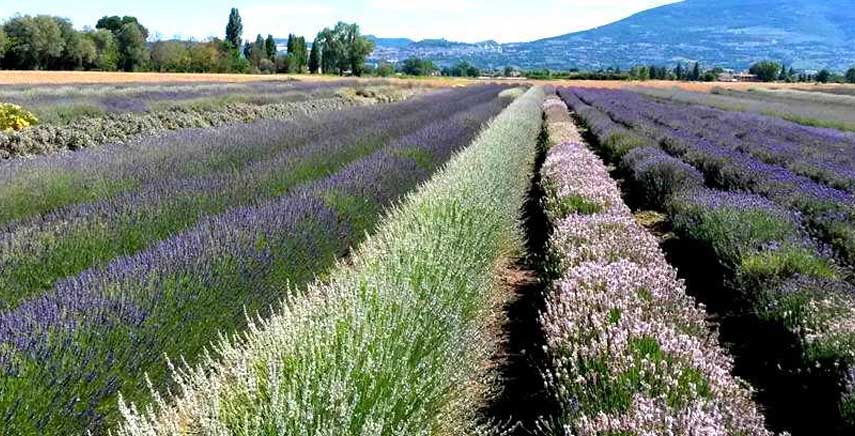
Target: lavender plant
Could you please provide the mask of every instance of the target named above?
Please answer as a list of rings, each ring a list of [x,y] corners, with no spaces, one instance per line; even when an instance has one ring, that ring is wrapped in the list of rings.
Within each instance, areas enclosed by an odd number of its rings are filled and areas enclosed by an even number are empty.
[[[541,315],[551,365],[548,372],[547,387],[563,407],[561,417],[543,424],[552,434],[573,435],[627,434],[770,434],[764,427],[764,420],[751,398],[751,390],[740,380],[731,375],[733,362],[720,348],[705,319],[705,313],[686,293],[685,287],[668,264],[655,239],[637,224],[621,198],[621,192],[600,160],[580,143],[562,142],[549,152],[543,171],[552,192],[547,208],[553,217],[555,228],[550,249],[558,260],[558,280],[548,297],[545,311]],[[562,202],[569,197],[596,207],[566,209]]]
[[[809,228],[813,234],[832,245],[841,259],[851,266],[855,265],[855,197],[850,193],[793,172],[785,162],[774,163],[778,157],[764,160],[755,156],[761,150],[768,156],[791,149],[776,146],[772,129],[762,129],[757,117],[716,111],[713,115],[695,116],[685,114],[707,114],[713,110],[696,107],[689,108],[659,103],[630,92],[605,90],[578,90],[572,91],[585,103],[589,103],[615,121],[661,145],[665,150],[696,167],[703,172],[708,183],[715,187],[730,190],[746,190],[765,196],[780,206],[803,213]],[[845,134],[823,131],[816,137],[790,140],[799,143],[801,157],[788,150],[779,153],[790,154],[793,168],[803,162],[809,167],[814,156],[821,156],[826,167],[832,167],[833,149],[841,147],[841,141]],[[746,127],[715,127],[720,123],[716,117],[722,114],[738,118],[740,123],[773,138],[772,142],[759,139],[757,134],[745,134]],[[790,124],[790,130],[781,129],[785,136],[804,128]],[[846,151],[840,154],[839,165],[847,165]],[[841,170],[837,174],[844,178],[847,170]],[[855,150],[850,145],[844,149]]]
[[[247,326],[248,316],[265,315],[283,299],[300,299],[301,288],[332,265],[373,228],[384,208],[422,181],[456,150],[467,144],[483,123],[507,103],[495,97],[500,89],[492,87],[443,93],[443,98],[428,101],[448,106],[427,105],[396,122],[393,116],[358,133],[381,143],[381,147],[357,153],[366,157],[331,162],[332,167],[312,168],[308,178],[297,178],[290,190],[273,190],[265,197],[229,207],[221,214],[202,212],[196,223],[137,253],[123,256],[56,282],[46,293],[23,300],[0,314],[0,412],[3,432],[51,434],[72,431],[101,431],[118,419],[118,391],[128,400],[145,404],[150,387],[159,390],[172,388],[164,356],[181,357],[190,365],[206,359],[205,347],[222,331],[241,333]],[[158,196],[139,199],[139,206],[156,200]],[[339,136],[337,140],[355,140],[359,137]],[[205,183],[190,190],[208,187]],[[252,174],[260,174],[256,164]]]
[[[824,246],[811,239],[805,229],[803,217],[812,226],[811,215],[803,216],[796,211],[811,212],[809,208],[792,206],[794,201],[808,202],[806,191],[829,198],[829,192],[808,183],[797,186],[782,168],[760,163],[744,164],[751,158],[732,150],[724,150],[701,138],[672,129],[660,139],[663,148],[700,168],[710,184],[738,190],[756,189],[765,185],[768,190],[758,190],[769,198],[744,192],[725,192],[703,188],[697,171],[659,148],[644,147],[633,150],[621,162],[634,190],[642,192],[642,196],[657,196],[662,192],[656,183],[650,183],[650,173],[678,171],[695,181],[669,191],[663,203],[646,205],[669,213],[676,234],[693,244],[695,254],[709,250],[724,270],[725,287],[735,292],[736,307],[744,307],[761,319],[776,323],[792,334],[801,353],[801,363],[797,365],[799,372],[824,371],[838,386],[831,394],[831,403],[837,402],[839,415],[851,427],[854,420],[850,405],[853,401],[849,370],[853,363],[855,331],[855,289],[846,280],[849,271],[836,264]],[[632,113],[624,117],[622,111],[609,112],[607,121],[602,112],[591,120],[603,124],[602,131],[608,131],[607,123],[621,121],[633,127],[647,116]],[[572,102],[590,113],[599,111],[576,97]],[[841,192],[836,199],[829,199],[826,203],[847,207]],[[657,126],[641,123],[646,135],[654,136]],[[785,193],[783,187],[788,179],[790,189]],[[777,183],[777,190],[767,188],[773,183]]]
[[[214,434],[316,434],[333,435],[396,434],[418,435],[463,433],[473,428],[480,391],[478,386],[497,339],[488,332],[496,296],[494,269],[520,245],[519,215],[529,183],[541,121],[542,90],[535,88],[514,102],[466,149],[382,222],[377,233],[354,253],[352,265],[340,265],[327,282],[311,286],[304,298],[290,300],[271,317],[253,324],[247,334],[221,339],[215,353],[198,366],[182,366],[176,371],[177,395],[156,399],[154,407],[144,408],[124,403],[125,424],[116,430],[120,435],[193,433]]]

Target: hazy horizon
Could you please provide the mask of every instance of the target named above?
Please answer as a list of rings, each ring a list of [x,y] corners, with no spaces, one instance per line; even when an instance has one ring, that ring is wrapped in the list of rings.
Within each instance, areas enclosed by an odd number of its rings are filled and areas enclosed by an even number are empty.
[[[279,39],[291,33],[311,37],[321,29],[339,21],[356,22],[361,25],[363,33],[388,38],[408,38],[416,40],[438,38],[464,42],[491,40],[502,42],[524,42],[589,29],[613,22],[650,8],[676,2],[678,0],[542,0],[536,5],[510,0],[481,1],[473,0],[420,0],[412,1],[390,0],[364,0],[349,2],[343,0],[299,1],[286,3],[266,1],[226,1],[222,0],[179,2],[160,0],[151,0],[146,3],[94,0],[69,8],[67,4],[56,0],[34,0],[22,5],[20,1],[0,0],[0,8],[8,14],[0,17],[3,21],[16,14],[47,14],[70,18],[77,28],[93,27],[99,18],[105,15],[133,15],[148,28],[153,39],[189,38],[201,40],[213,37],[222,37],[230,8],[237,7],[243,19],[245,39],[253,39],[256,34],[272,34]]]

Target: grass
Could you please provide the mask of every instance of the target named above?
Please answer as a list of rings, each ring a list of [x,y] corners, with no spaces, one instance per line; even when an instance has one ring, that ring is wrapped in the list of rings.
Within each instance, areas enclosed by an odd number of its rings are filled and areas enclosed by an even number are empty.
[[[353,255],[353,266],[341,265],[327,283],[313,285],[304,297],[289,300],[277,314],[266,320],[258,320],[247,335],[223,339],[212,358],[199,367],[179,370],[175,378],[181,387],[179,396],[162,400],[150,414],[140,414],[131,405],[123,408],[127,421],[117,434],[229,433],[233,434],[414,435],[461,434],[476,425],[475,407],[482,395],[478,386],[495,339],[487,330],[495,298],[494,273],[497,266],[520,247],[519,218],[533,167],[537,139],[540,132],[543,91],[536,87],[509,106],[470,147],[455,157],[445,169],[385,219],[377,232]]]

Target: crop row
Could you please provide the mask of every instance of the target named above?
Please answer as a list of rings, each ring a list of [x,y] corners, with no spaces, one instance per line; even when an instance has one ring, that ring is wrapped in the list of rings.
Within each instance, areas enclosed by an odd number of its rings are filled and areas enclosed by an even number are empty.
[[[291,118],[300,115],[310,115],[351,106],[364,105],[377,101],[403,98],[406,94],[399,92],[389,93],[371,98],[363,98],[356,94],[350,95],[339,93],[321,98],[311,98],[310,93],[290,100],[284,97],[276,102],[262,101],[257,104],[232,100],[173,103],[159,106],[150,111],[122,111],[78,117],[66,123],[38,125],[19,132],[0,132],[0,160],[23,156],[36,155],[69,150],[76,150],[109,143],[121,143],[140,136],[148,136],[167,131],[188,128],[209,128],[258,120]]]
[[[720,348],[705,319],[706,314],[686,292],[674,269],[667,262],[655,238],[636,223],[628,207],[624,206],[620,190],[601,161],[581,143],[564,141],[550,149],[543,171],[547,190],[547,209],[554,224],[554,232],[550,244],[558,276],[541,318],[551,365],[547,378],[548,388],[562,406],[562,414],[554,425],[559,434],[593,435],[608,434],[703,434],[708,435],[769,434],[745,384],[731,375],[732,361]],[[564,120],[570,119],[564,106]],[[564,122],[558,116],[551,122]]]
[[[770,366],[778,365],[778,371],[803,371],[821,373],[833,379],[836,385],[830,401],[837,410],[833,413],[853,426],[853,406],[849,370],[855,362],[855,289],[846,280],[848,272],[833,262],[831,254],[810,237],[799,214],[762,196],[745,192],[729,192],[706,188],[704,174],[683,160],[667,153],[658,141],[643,135],[644,130],[630,130],[612,120],[608,114],[588,105],[572,94],[564,93],[565,97],[597,137],[605,155],[613,157],[628,180],[630,195],[645,208],[667,211],[676,234],[691,247],[696,259],[713,258],[720,264],[704,268],[720,268],[722,285],[731,292],[730,296],[705,296],[713,300],[731,300],[727,306],[736,311],[750,313],[762,320],[781,327],[790,333],[802,357],[795,368],[781,367],[781,362],[771,362]],[[735,174],[722,164],[720,174]],[[783,350],[774,350],[779,356]]]
[[[653,100],[634,93],[616,93],[614,104],[609,104],[609,109],[618,112],[634,108],[642,120],[633,120],[633,124],[648,123],[701,137],[724,149],[743,152],[766,164],[779,165],[794,173],[851,193],[855,192],[855,134],[841,132],[837,130],[807,127],[767,116],[725,111],[701,106],[692,106],[687,111],[685,106]]]
[[[716,137],[716,130],[708,123],[699,128],[692,125],[698,121],[693,118],[682,121],[661,121],[673,116],[680,120],[680,113],[706,113],[707,109],[654,103],[636,94],[624,91],[596,90],[579,90],[572,91],[585,103],[591,105],[611,119],[655,141],[672,154],[701,170],[710,185],[726,190],[744,190],[764,196],[782,207],[802,213],[812,233],[830,244],[842,260],[851,266],[855,266],[855,196],[793,172],[781,165],[766,163],[749,152],[771,155],[774,146],[753,136],[729,134],[737,145],[731,146]],[[840,147],[840,161],[845,165],[847,153],[854,149],[852,145],[842,145],[829,136],[819,137],[808,142],[801,142],[804,157],[801,161],[795,151],[791,155],[792,166],[797,166],[801,162],[810,167],[812,150],[832,150]],[[748,118],[744,118],[748,131],[753,127],[762,130]],[[739,133],[744,129],[734,127],[731,131]],[[823,159],[832,160],[832,152]],[[839,177],[846,177],[842,170]]]
[[[676,89],[663,89],[641,88],[637,90],[646,95],[682,103],[708,106],[730,111],[738,111],[779,118],[807,126],[838,129],[851,132],[855,131],[855,116],[852,109],[855,100],[849,96],[829,94],[822,92],[809,92],[793,90],[780,90],[752,89],[747,92],[728,89],[716,89],[711,93],[694,92]]]
[[[488,87],[432,97],[380,111],[388,121],[372,121],[361,116],[349,117],[352,124],[338,134],[322,135],[304,145],[275,150],[264,159],[257,159],[240,169],[235,162],[217,172],[214,164],[206,167],[208,173],[175,178],[164,177],[160,179],[142,171],[150,182],[135,190],[93,202],[84,201],[7,227],[0,239],[3,249],[0,253],[0,308],[7,310],[30,298],[41,294],[58,280],[106,262],[117,256],[132,254],[158,241],[192,226],[201,218],[244,205],[259,204],[282,195],[295,187],[330,175],[348,164],[372,153],[394,138],[420,132],[427,121],[436,123],[456,114],[443,134],[432,139],[448,138],[451,146],[454,139],[464,138],[483,121],[499,110],[502,103],[496,98],[497,88]],[[232,141],[232,134],[219,136],[212,132],[206,135],[214,140],[228,152],[261,135],[282,137],[294,129],[279,130],[272,128],[261,130],[256,127],[239,141]],[[186,151],[184,138],[176,135],[179,140],[167,142],[166,149]],[[424,164],[430,166],[432,156],[428,155]],[[466,117],[471,117],[476,121],[467,123]]]
[[[235,179],[224,185],[214,183],[232,172],[188,184],[188,200],[211,193],[212,199],[196,203],[180,200],[171,218],[156,207],[170,189],[136,197],[112,210],[108,203],[81,206],[80,220],[93,215],[95,223],[89,230],[124,222],[127,228],[101,238],[102,247],[114,247],[111,237],[133,235],[126,243],[145,241],[139,253],[120,257],[57,282],[44,293],[20,300],[0,315],[0,415],[4,434],[49,434],[89,430],[98,431],[118,419],[118,391],[135,403],[148,398],[149,384],[160,391],[171,386],[163,355],[178,357],[191,364],[205,357],[204,349],[220,331],[242,331],[247,325],[247,316],[265,312],[299,290],[329,267],[372,229],[385,206],[416,186],[456,150],[468,144],[483,122],[504,106],[496,98],[499,87],[443,92],[440,97],[422,101],[423,108],[396,121],[394,108],[390,108],[385,121],[357,131],[374,145],[366,150],[359,137],[339,136],[336,141],[354,141],[359,152],[345,158],[330,155],[332,145],[321,139],[315,153],[325,153],[330,166],[308,167],[295,179],[259,199],[257,204],[227,206],[227,200],[249,194],[219,197],[213,192],[230,184],[248,182],[251,178]],[[146,234],[152,230],[142,220],[156,219],[155,228],[165,228],[180,221],[183,227],[168,228],[161,243]],[[42,240],[67,237],[67,228],[38,219],[60,229]],[[294,167],[284,166],[269,174],[293,174]],[[56,258],[57,269],[75,260]],[[28,247],[25,231],[17,247]],[[140,210],[123,217],[122,210]],[[208,204],[219,204],[220,208],[207,210]],[[74,244],[87,243],[83,237]]]
[[[5,87],[0,90],[0,100],[20,105],[31,111],[38,117],[40,124],[64,124],[83,118],[102,116],[108,114],[156,111],[178,107],[215,108],[231,103],[243,103],[259,105],[332,97],[340,89],[346,87],[385,86],[388,82],[376,81],[337,80],[320,82],[268,81],[245,83],[147,84],[112,85],[45,86],[35,87]]]
[[[382,106],[351,108],[345,110],[305,113],[301,110],[286,119],[267,120],[247,124],[243,123],[219,129],[187,129],[133,141],[123,146],[102,147],[84,150],[75,153],[40,156],[30,159],[14,159],[0,162],[0,201],[5,205],[0,211],[0,226],[13,221],[46,214],[72,204],[99,200],[157,183],[167,184],[174,179],[200,177],[229,170],[246,172],[249,166],[276,158],[285,159],[311,144],[326,141],[328,148],[344,142],[354,142],[361,136],[373,137],[384,126],[389,128],[391,115],[405,119],[394,125],[404,125],[427,106],[444,104],[448,93],[438,92],[422,98],[399,103],[389,107]],[[480,91],[474,89],[458,95],[463,97]],[[68,211],[61,211],[62,216],[70,215]],[[330,130],[330,124],[339,127]]]
[[[495,281],[496,268],[521,246],[520,210],[528,190],[541,123],[542,90],[534,88],[499,115],[471,146],[454,158],[450,164],[384,220],[377,233],[354,253],[352,265],[341,265],[327,282],[311,286],[304,297],[290,300],[270,318],[253,325],[248,334],[223,340],[216,348],[216,355],[201,365],[177,371],[178,395],[146,411],[130,406],[124,409],[126,421],[119,434],[368,434],[457,434],[473,429],[481,397],[485,365],[496,345],[489,328],[495,303],[501,296]]]

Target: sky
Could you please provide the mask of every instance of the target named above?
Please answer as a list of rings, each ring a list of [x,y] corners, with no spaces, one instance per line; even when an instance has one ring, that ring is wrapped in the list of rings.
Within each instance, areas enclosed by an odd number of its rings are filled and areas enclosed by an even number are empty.
[[[272,34],[278,38],[293,33],[311,38],[324,27],[333,26],[337,21],[358,22],[364,33],[384,37],[401,37],[414,39],[439,38],[465,42],[474,42],[492,39],[501,42],[523,42],[601,26],[649,8],[675,2],[676,0],[352,0],[155,0],[133,1],[97,0],[0,0],[0,19],[6,19],[16,13],[57,15],[71,19],[76,27],[94,26],[99,17],[106,15],[134,15],[156,36],[166,39],[177,37],[202,40],[212,36],[222,37],[230,8],[238,7],[244,23],[244,39],[253,39],[256,34]]]

